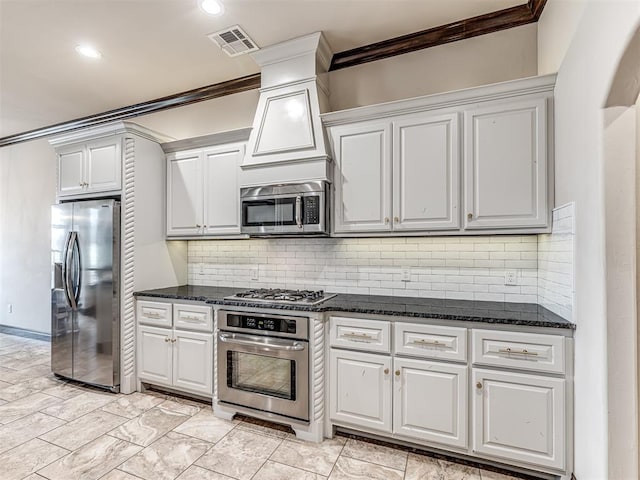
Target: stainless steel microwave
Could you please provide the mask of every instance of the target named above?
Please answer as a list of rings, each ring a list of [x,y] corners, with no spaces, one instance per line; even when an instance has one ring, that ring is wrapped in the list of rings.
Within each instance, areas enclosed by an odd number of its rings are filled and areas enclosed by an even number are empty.
[[[242,218],[241,232],[253,236],[288,235],[328,235],[329,231],[328,205],[329,195],[329,183],[324,181],[313,181],[304,183],[273,185],[242,188],[240,193]]]

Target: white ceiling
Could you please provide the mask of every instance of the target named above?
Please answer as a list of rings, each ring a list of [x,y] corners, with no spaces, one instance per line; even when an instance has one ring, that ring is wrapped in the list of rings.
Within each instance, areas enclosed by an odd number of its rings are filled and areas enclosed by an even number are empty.
[[[337,52],[524,3],[524,0],[224,0],[225,14],[219,17],[208,16],[199,9],[195,0],[0,0],[0,137],[121,107],[258,72],[258,68],[248,55],[229,59],[205,35],[238,23],[261,47],[316,31],[323,31],[333,51]],[[101,61],[80,57],[73,49],[78,43],[91,43],[104,54]]]

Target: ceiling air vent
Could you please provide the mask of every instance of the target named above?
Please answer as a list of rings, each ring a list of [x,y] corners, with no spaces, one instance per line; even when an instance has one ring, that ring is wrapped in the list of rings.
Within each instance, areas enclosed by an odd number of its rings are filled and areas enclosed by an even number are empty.
[[[232,57],[258,50],[258,47],[253,40],[249,38],[247,34],[238,25],[206,35],[213,41],[228,55]]]

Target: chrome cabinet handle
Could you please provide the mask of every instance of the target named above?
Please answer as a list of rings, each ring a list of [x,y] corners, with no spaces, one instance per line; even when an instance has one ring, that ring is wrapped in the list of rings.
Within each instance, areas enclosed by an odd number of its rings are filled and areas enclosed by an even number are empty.
[[[441,346],[444,346],[444,343],[442,343],[436,340],[432,341],[422,340],[424,339],[420,339],[412,341],[412,344],[419,345]]]
[[[198,317],[192,316],[179,316],[180,320],[183,320],[189,322],[199,322],[202,320]]]
[[[507,348],[498,350],[498,353],[505,354],[523,355],[526,356],[538,356],[538,352],[529,352],[529,351],[525,349],[519,350],[514,350],[509,347]]]
[[[361,339],[372,339],[374,338],[370,335],[365,333],[348,332],[341,335],[344,337],[354,338]]]
[[[161,315],[159,313],[155,312],[145,312],[144,315],[145,316],[149,318],[153,318],[157,319],[161,318]]]

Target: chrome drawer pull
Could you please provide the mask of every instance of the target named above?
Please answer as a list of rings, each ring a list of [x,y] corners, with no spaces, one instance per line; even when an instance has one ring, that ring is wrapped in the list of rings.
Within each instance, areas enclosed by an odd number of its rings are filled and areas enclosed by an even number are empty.
[[[522,355],[527,356],[538,356],[538,353],[534,352],[529,352],[528,350],[524,349],[520,351],[518,350],[512,350],[511,348],[507,348],[505,349],[500,349],[499,348],[498,353],[507,354]]]
[[[186,321],[196,322],[200,322],[201,320],[201,318],[193,316],[181,316],[180,319]]]
[[[345,333],[341,336],[348,337],[358,339],[372,339],[374,338],[370,335],[365,333]]]
[[[160,314],[156,312],[145,312],[144,315],[145,316],[149,318],[154,318],[158,319],[161,318],[161,314]]]
[[[424,346],[426,345],[429,346],[445,346],[445,344],[436,340],[432,341],[422,340],[424,339],[417,339],[419,340],[414,340],[413,339],[412,344]]]

